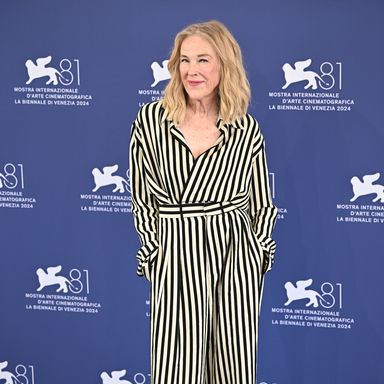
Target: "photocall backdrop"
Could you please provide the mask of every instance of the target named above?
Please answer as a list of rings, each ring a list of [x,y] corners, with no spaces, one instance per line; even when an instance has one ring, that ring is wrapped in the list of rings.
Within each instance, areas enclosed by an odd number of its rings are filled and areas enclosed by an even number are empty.
[[[0,383],[47,384],[79,383],[84,384],[150,383],[149,352],[149,282],[135,275],[138,238],[133,227],[127,170],[130,127],[140,105],[160,98],[169,75],[165,67],[175,34],[189,23],[215,18],[225,23],[240,42],[253,91],[251,112],[259,121],[266,139],[272,192],[280,212],[274,236],[279,245],[273,270],[267,274],[261,315],[258,384],[384,383],[382,278],[384,234],[383,81],[383,4],[380,0],[358,1],[259,0],[255,1],[194,1],[148,0],[80,1],[2,1],[0,7],[1,86],[0,119],[0,255]]]

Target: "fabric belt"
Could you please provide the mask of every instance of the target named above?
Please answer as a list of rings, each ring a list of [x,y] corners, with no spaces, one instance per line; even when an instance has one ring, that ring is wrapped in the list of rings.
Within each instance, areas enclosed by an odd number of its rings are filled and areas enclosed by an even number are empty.
[[[222,214],[238,209],[239,207],[230,202],[225,201],[221,202],[214,202],[208,201],[210,202],[185,203],[175,204],[159,205],[159,217],[170,218],[196,217],[201,216],[210,216]]]

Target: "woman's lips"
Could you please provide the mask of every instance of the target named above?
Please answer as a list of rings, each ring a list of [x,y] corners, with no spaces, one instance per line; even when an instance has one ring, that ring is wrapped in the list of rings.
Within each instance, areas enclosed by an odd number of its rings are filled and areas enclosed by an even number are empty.
[[[190,81],[189,79],[188,84],[193,87],[196,86],[197,86],[203,83],[203,81]]]

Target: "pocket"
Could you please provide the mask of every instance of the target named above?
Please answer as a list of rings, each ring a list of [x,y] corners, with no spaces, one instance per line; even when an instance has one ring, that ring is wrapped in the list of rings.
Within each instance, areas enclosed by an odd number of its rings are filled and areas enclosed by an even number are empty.
[[[255,233],[251,230],[254,239],[257,245],[260,263],[261,270],[262,274],[264,274],[270,269],[271,265],[271,260],[269,254],[269,252],[263,248]]]
[[[268,266],[269,258],[266,252],[263,248],[254,230],[250,219],[246,212],[240,210],[242,213],[245,220],[245,225],[247,233],[248,233],[250,252],[254,259],[257,264],[260,274],[264,274],[267,263]]]
[[[256,260],[259,266],[261,274],[262,273],[264,272],[264,266],[266,258],[265,253],[255,233],[251,227],[250,229],[250,239],[251,245],[255,250],[256,251],[252,252],[257,254],[257,260]]]
[[[271,266],[271,261],[268,253],[266,252],[268,251],[263,250],[263,264],[262,271],[264,275],[270,268]]]
[[[150,281],[152,280],[152,272],[154,268],[155,265],[154,265],[157,258],[158,252],[158,248],[156,248],[148,255],[147,260],[144,264],[143,267],[144,276]]]

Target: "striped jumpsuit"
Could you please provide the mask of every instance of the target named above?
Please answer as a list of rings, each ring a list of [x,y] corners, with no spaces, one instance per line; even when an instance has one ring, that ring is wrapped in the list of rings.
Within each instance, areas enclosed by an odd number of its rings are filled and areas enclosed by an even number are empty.
[[[255,119],[248,114],[233,124],[225,124],[218,118],[217,125],[220,135],[215,144],[195,159],[192,154],[180,130],[166,118],[167,114],[160,101],[143,105],[132,127],[130,146],[130,175],[134,220],[142,245],[137,255],[138,263],[137,274],[146,277],[151,283],[151,379],[153,384],[256,384],[256,358],[258,339],[258,321],[264,273],[272,267],[275,242],[270,238],[275,222],[277,210],[271,201],[263,138]]]

